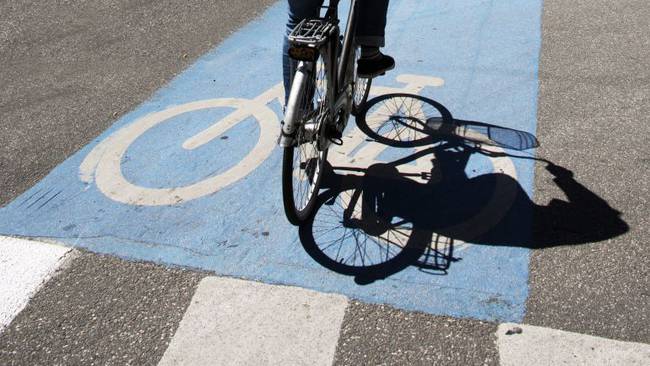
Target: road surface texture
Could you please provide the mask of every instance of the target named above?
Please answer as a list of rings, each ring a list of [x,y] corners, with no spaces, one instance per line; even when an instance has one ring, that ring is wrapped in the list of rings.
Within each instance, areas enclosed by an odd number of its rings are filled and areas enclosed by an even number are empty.
[[[212,271],[132,259],[133,255],[109,255],[34,241],[30,243],[0,237],[0,289],[18,289],[24,294],[1,299],[0,364],[17,365],[81,364],[213,364],[276,364],[397,365],[438,364],[496,365],[517,364],[650,364],[650,256],[648,251],[650,178],[650,8],[645,0],[544,0],[543,4],[537,109],[537,157],[554,163],[556,170],[541,161],[535,164],[534,203],[549,208],[535,217],[533,242],[553,241],[554,245],[531,250],[525,314],[518,325],[503,321],[436,315],[290,286],[216,277]],[[9,205],[126,114],[145,102],[178,75],[277,2],[270,0],[197,0],[46,2],[21,0],[0,3],[0,207]],[[41,259],[9,254],[18,245],[43,248]],[[38,265],[40,280],[14,284],[25,273],[35,273]],[[569,215],[560,201],[568,198],[581,208]],[[449,2],[438,0],[443,18]],[[580,183],[560,190],[567,181]],[[612,212],[621,213],[612,221]]]

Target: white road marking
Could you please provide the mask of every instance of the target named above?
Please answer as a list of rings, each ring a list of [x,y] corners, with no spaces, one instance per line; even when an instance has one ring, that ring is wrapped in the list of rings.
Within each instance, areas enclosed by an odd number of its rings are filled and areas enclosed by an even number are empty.
[[[164,365],[332,365],[343,317],[349,300],[343,296],[320,293],[299,288],[276,286],[234,279],[210,277],[201,282],[191,303],[160,363]]]
[[[238,181],[252,172],[270,155],[275,147],[275,133],[280,123],[275,113],[267,106],[254,100],[223,98],[188,103],[144,116],[133,123],[117,131],[93,149],[80,166],[79,178],[88,184],[94,180],[100,190],[108,197],[118,202],[127,204],[152,206],[173,205],[203,197],[216,192]],[[239,163],[222,173],[186,186],[153,189],[132,184],[123,174],[121,166],[123,158],[131,144],[150,129],[176,116],[189,112],[220,107],[236,108],[238,112],[232,114],[209,129],[198,137],[191,140],[190,149],[200,146],[211,139],[252,115],[259,124],[260,130],[257,144]]]
[[[86,156],[79,169],[79,180],[89,184],[94,182],[102,193],[111,199],[125,204],[155,206],[176,205],[215,193],[247,176],[264,162],[274,150],[280,125],[278,117],[268,105],[277,100],[282,101],[283,87],[279,83],[254,99],[223,98],[198,101],[170,107],[162,111],[149,114],[131,123],[115,132],[100,143]],[[228,170],[217,175],[209,177],[195,183],[179,187],[152,188],[139,186],[130,181],[123,175],[121,166],[123,158],[130,146],[140,137],[154,127],[184,113],[206,109],[225,108],[235,108],[235,111],[200,133],[182,142],[182,147],[188,150],[192,150],[204,145],[251,116],[259,123],[260,131],[256,146],[239,162]],[[404,92],[418,93],[427,86],[440,87],[445,83],[441,78],[415,75],[399,75],[396,81],[407,84],[402,88],[374,87],[373,92]],[[359,131],[359,141],[364,141],[363,134]]]
[[[506,324],[499,325],[497,341],[500,357],[500,364],[504,366],[515,365],[519,366],[524,365],[534,366],[539,365],[587,365],[591,366],[604,365],[650,365],[650,345],[618,341],[597,337],[535,326],[511,324]],[[520,334],[505,335],[507,331],[514,327],[519,327],[524,331]]]
[[[8,326],[16,315],[26,306],[29,300],[60,266],[71,249],[61,246],[21,239],[0,236],[0,332]]]
[[[321,293],[296,287],[278,286],[227,278],[208,277],[201,282],[172,340],[159,365],[332,365],[348,300],[345,296]],[[501,366],[538,365],[650,365],[650,344],[625,342],[529,325],[503,323],[497,329],[497,343]],[[0,333],[4,330],[38,290],[70,256],[72,248],[29,240],[0,236]],[[507,331],[517,327],[522,329],[521,334],[506,335]]]

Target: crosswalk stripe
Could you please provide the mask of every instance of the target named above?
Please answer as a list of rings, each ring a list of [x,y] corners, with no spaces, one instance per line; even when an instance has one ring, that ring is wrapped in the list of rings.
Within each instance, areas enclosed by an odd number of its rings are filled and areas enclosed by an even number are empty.
[[[277,286],[226,278],[209,277],[202,280],[172,340],[159,365],[332,365],[340,330],[348,300],[344,296],[322,293],[295,287]]]
[[[612,340],[593,336],[534,326],[505,323],[499,326],[497,339],[501,366],[520,365],[587,365],[591,366],[606,365],[650,365],[650,345]]]
[[[372,337],[362,325],[361,333],[345,333],[344,323],[364,319],[374,329],[373,321],[393,324],[386,313],[373,311],[376,305],[354,311],[347,298],[340,295],[322,293],[295,287],[279,286],[222,277],[206,277],[200,282],[187,309],[180,310],[174,324],[180,324],[170,343],[160,340],[160,353],[151,360],[156,360],[162,355],[159,365],[329,365],[341,361],[339,347],[359,337]],[[619,341],[535,326],[506,323],[498,325],[496,336],[480,346],[484,349],[496,346],[501,365],[539,365],[558,364],[581,365],[650,365],[650,345]],[[0,305],[2,325],[7,326],[41,286],[74,253],[68,248],[29,240],[0,237]],[[472,320],[465,320],[466,324],[460,324],[461,319],[447,319],[421,313],[418,323],[431,323],[420,330],[450,337],[454,332],[447,324],[475,329]],[[409,348],[410,337],[408,332],[403,335],[396,334],[394,347],[398,353]],[[412,356],[418,357],[439,349],[442,345],[433,340],[427,349],[420,347]],[[396,319],[410,319],[402,310],[394,309]],[[367,342],[363,340],[356,352],[370,352]],[[112,343],[110,354],[123,352],[118,343]],[[448,349],[442,351],[448,359],[460,356]],[[11,324],[11,327],[26,328],[31,323]],[[47,340],[36,336],[37,345]],[[22,336],[15,332],[18,342],[23,342]],[[160,294],[160,299],[168,298],[169,294]],[[79,324],[79,330],[86,329],[87,325]],[[87,260],[96,257],[89,253]],[[119,335],[124,330],[114,329]],[[409,327],[405,321],[400,327]]]
[[[71,249],[66,247],[22,239],[0,236],[0,332],[11,323],[13,319],[27,304],[29,300],[40,287],[60,266]]]

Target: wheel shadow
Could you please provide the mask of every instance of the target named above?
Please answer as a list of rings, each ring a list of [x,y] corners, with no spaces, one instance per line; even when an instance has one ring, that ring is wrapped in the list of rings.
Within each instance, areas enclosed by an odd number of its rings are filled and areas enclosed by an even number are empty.
[[[327,166],[314,214],[299,230],[301,243],[308,254],[316,261],[332,271],[354,277],[357,283],[366,284],[389,277],[413,265],[430,274],[445,275],[459,258],[457,252],[471,245],[509,246],[536,249],[565,245],[576,245],[605,240],[626,233],[630,228],[621,218],[621,213],[576,180],[572,172],[547,160],[528,155],[523,151],[539,147],[537,139],[529,133],[480,122],[458,120],[440,103],[418,95],[390,94],[370,100],[357,117],[357,126],[367,137],[367,144],[382,144],[382,162],[361,167],[337,161]],[[543,164],[566,199],[554,199],[544,206],[534,203],[504,163],[519,159],[532,160],[537,164]]]

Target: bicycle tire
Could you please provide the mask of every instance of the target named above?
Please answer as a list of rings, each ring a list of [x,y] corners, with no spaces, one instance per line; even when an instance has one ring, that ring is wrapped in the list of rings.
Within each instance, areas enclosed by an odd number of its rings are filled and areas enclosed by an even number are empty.
[[[305,82],[314,84],[303,86],[292,85],[292,93],[302,91],[298,102],[292,106],[299,109],[293,114],[300,116],[295,133],[294,144],[284,147],[282,169],[282,190],[284,210],[288,221],[294,225],[302,225],[311,215],[318,195],[327,157],[327,148],[323,149],[318,145],[324,129],[321,122],[309,133],[306,129],[306,122],[323,121],[322,114],[327,112],[329,87],[326,63],[322,53],[314,64],[314,73],[313,77],[302,78]],[[293,80],[297,83],[297,77]]]
[[[313,189],[310,196],[304,206],[299,208],[294,196],[296,188],[294,185],[294,155],[297,149],[293,146],[284,148],[282,169],[283,173],[282,178],[283,203],[286,217],[290,223],[297,226],[303,224],[308,221],[312,214],[317,200],[320,183],[322,179],[323,170],[322,166],[317,178],[317,182],[313,182]],[[327,150],[324,150],[320,159],[322,164],[326,161]]]

